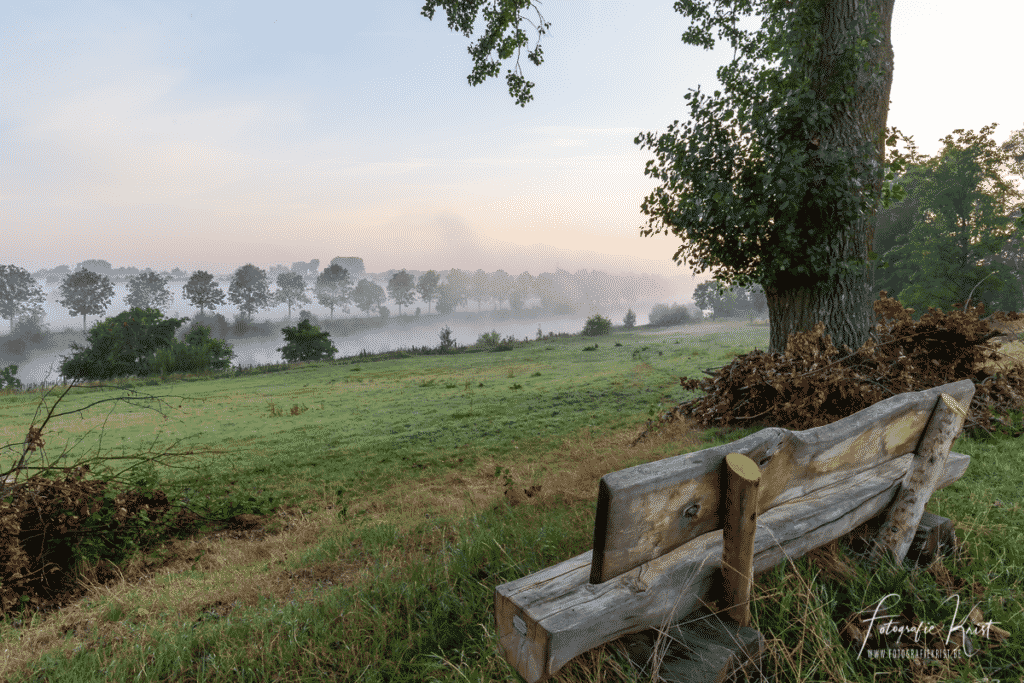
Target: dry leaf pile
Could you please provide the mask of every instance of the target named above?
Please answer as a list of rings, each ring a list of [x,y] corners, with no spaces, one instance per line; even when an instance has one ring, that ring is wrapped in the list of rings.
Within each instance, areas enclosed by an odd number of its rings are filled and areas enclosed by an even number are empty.
[[[820,321],[813,330],[790,335],[784,355],[756,350],[738,357],[727,366],[705,370],[710,379],[679,378],[683,388],[703,391],[703,395],[680,404],[650,420],[634,441],[634,445],[661,424],[687,417],[700,429],[719,427],[770,426],[801,430],[826,425],[851,415],[879,401],[901,393],[923,390],[964,379],[972,379],[977,386],[963,430],[969,437],[996,431],[993,421],[1013,431],[1010,410],[1024,410],[1024,342],[1017,341],[1017,333],[1024,328],[1024,315],[999,311],[983,319],[984,303],[946,313],[933,308],[918,321],[911,320],[912,309],[905,309],[884,291],[873,305],[877,323],[863,347],[855,352],[844,344],[842,353],[835,348]],[[1019,437],[1024,429],[1012,432]]]

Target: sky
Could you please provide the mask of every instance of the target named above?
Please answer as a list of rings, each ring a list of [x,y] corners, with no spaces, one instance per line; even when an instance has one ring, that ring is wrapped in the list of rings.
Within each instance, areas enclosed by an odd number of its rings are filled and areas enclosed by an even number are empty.
[[[641,237],[643,201],[660,183],[642,173],[653,152],[632,142],[641,133],[661,134],[675,120],[687,119],[687,89],[715,90],[715,70],[733,57],[727,44],[709,52],[680,42],[689,21],[667,0],[559,0],[536,6],[550,27],[540,39],[545,62],[537,67],[526,58],[537,42],[537,11],[526,11],[529,45],[518,56],[522,74],[535,84],[534,99],[521,109],[509,94],[504,74],[515,67],[515,56],[501,64],[501,75],[473,88],[466,82],[473,65],[467,47],[479,41],[482,19],[471,38],[449,29],[443,8],[430,20],[421,15],[422,0],[355,2],[90,1],[5,3],[0,15],[0,262],[35,270],[97,258],[119,266],[228,273],[249,262],[259,266],[360,255],[368,272],[461,268],[539,273],[560,268],[682,277],[692,285],[712,278],[672,262],[678,237]],[[1024,104],[1015,79],[1024,2],[1010,0],[896,0],[892,29],[895,63],[888,123],[913,136],[922,154],[935,155],[947,133],[997,123],[997,143],[1024,126]]]

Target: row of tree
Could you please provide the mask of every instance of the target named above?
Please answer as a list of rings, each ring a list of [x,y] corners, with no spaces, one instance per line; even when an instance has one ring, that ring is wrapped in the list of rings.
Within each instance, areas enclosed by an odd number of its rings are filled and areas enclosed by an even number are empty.
[[[446,314],[475,301],[478,312],[486,301],[498,309],[507,304],[511,310],[521,310],[527,300],[537,297],[543,308],[554,313],[573,313],[589,309],[625,307],[640,291],[656,286],[652,278],[612,276],[602,272],[581,270],[574,275],[562,269],[534,277],[526,271],[514,279],[502,269],[490,274],[481,269],[472,273],[453,268],[443,276],[432,269],[416,277],[405,270],[391,272],[385,288],[366,278],[357,280],[340,262],[354,260],[338,257],[308,286],[305,278],[309,269],[317,267],[319,262],[293,264],[294,272],[278,272],[276,292],[271,292],[267,271],[247,263],[229,278],[226,300],[239,307],[243,318],[250,319],[259,310],[285,303],[291,318],[292,306],[312,302],[310,295],[333,316],[336,307],[348,314],[353,306],[365,314],[382,313],[389,298],[402,310],[419,299],[426,303],[428,314],[435,303],[439,313]],[[85,268],[66,273],[60,281],[57,302],[75,316],[82,315],[85,329],[88,316],[105,314],[114,292],[111,277]],[[15,265],[0,266],[0,316],[10,321],[12,332],[19,317],[42,317],[45,295],[31,274]],[[129,277],[125,303],[130,307],[165,309],[174,299],[166,287],[170,277],[146,270]],[[201,270],[191,274],[182,290],[186,300],[203,314],[225,303],[225,295],[214,276]],[[107,262],[91,261],[86,263],[112,270]],[[361,268],[361,259],[355,259],[355,266]]]

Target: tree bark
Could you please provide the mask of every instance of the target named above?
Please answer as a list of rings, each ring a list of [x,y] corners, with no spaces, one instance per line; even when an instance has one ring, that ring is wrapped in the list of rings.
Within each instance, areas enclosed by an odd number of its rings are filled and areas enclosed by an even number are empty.
[[[809,276],[782,272],[774,283],[764,287],[769,309],[770,333],[770,352],[783,353],[790,334],[811,329],[820,320],[838,350],[845,343],[853,350],[859,349],[869,337],[874,320],[873,307],[874,269],[867,261],[868,249],[873,247],[876,216],[872,213],[840,228],[826,248],[835,262],[859,257],[867,265],[861,270],[840,272],[837,276]],[[893,51],[890,36],[894,0],[825,0],[821,25],[823,42],[816,58],[817,65],[812,87],[818,98],[846,89],[852,84],[833,79],[833,67],[857,38],[856,22],[867,20],[872,10],[879,12],[879,42],[870,47],[866,58],[858,65],[854,99],[850,105],[834,108],[831,117],[814,142],[826,149],[838,147],[852,150],[865,140],[876,140],[879,167],[884,166],[885,137],[893,68]],[[803,233],[810,229],[820,234],[823,228],[831,234],[827,213],[809,208],[800,212],[798,232]],[[873,190],[881,191],[880,178]],[[872,75],[875,69],[881,69],[881,76]]]

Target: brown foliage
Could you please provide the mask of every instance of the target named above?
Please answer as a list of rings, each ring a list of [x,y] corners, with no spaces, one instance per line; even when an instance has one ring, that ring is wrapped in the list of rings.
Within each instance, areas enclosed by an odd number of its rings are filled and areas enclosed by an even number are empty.
[[[29,609],[46,609],[61,606],[79,593],[73,566],[74,550],[87,534],[102,535],[107,542],[119,544],[118,532],[131,521],[146,524],[170,511],[171,505],[162,491],[145,494],[129,491],[105,497],[108,482],[101,480],[84,480],[89,465],[74,468],[59,468],[64,475],[63,481],[34,476],[23,483],[4,486],[0,507],[0,569],[3,579],[0,589],[0,613],[6,614],[17,609],[22,602]],[[82,527],[90,517],[101,512],[105,506],[111,508],[109,528],[88,530]],[[174,527],[187,526],[195,517],[184,510],[179,510]],[[147,518],[138,519],[144,511]]]
[[[1012,365],[997,373],[994,363],[1002,354],[988,343],[1008,341],[1015,336],[1002,334],[1024,326],[1022,314],[998,311],[983,320],[984,304],[947,313],[932,308],[916,323],[909,314],[915,309],[905,309],[883,290],[874,305],[877,323],[863,347],[854,353],[844,343],[841,357],[819,321],[813,330],[791,335],[784,354],[770,354],[757,350],[739,357],[727,366],[703,371],[712,379],[679,379],[684,388],[704,391],[703,396],[681,403],[651,420],[634,441],[634,445],[660,424],[689,416],[700,427],[772,426],[801,430],[827,425],[894,395],[927,389],[968,378],[975,381],[976,389],[963,430],[971,435],[996,431],[991,418],[1010,428],[1009,411],[1024,409],[1024,366]]]

